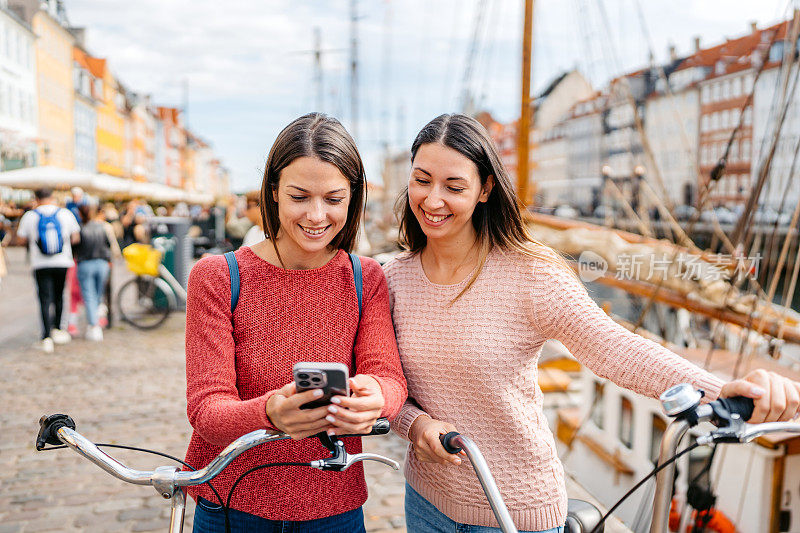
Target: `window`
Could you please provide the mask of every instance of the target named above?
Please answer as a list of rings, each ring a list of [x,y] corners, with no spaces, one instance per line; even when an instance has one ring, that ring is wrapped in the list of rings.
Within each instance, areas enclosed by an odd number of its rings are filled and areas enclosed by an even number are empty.
[[[734,98],[742,96],[742,79],[739,77],[735,77],[732,82],[732,95]]]
[[[720,125],[722,129],[727,129],[729,126],[729,114],[727,110],[725,110],[720,112]]]
[[[604,425],[604,383],[594,381],[594,394],[590,417],[592,421],[598,428],[602,429]]]
[[[745,161],[750,161],[750,140],[746,139],[741,144],[740,160]]]
[[[783,56],[784,42],[781,40],[773,43],[769,51],[769,57],[768,61],[773,62],[780,61]]]
[[[745,109],[744,114],[744,118],[743,123],[748,126],[751,125],[752,121],[752,106],[750,106]]]
[[[704,114],[701,120],[701,131],[704,132],[708,131],[709,127],[709,116]]]
[[[739,147],[739,142],[736,140],[734,140],[731,146],[730,154],[731,154],[730,160],[733,162],[740,160]]]
[[[720,113],[716,112],[711,115],[710,124],[711,122],[711,131],[719,129],[719,114]]]
[[[621,397],[620,413],[619,440],[628,448],[632,448],[633,440],[633,409],[632,402],[626,397]]]
[[[710,93],[710,88],[708,85],[704,85],[701,90],[701,101],[704,103],[708,102],[710,98],[711,94]]]
[[[731,89],[730,80],[726,80],[722,82],[722,98],[726,100],[731,98]]]
[[[719,83],[716,83],[712,84],[712,101],[716,101],[719,100],[720,96],[720,88]]]

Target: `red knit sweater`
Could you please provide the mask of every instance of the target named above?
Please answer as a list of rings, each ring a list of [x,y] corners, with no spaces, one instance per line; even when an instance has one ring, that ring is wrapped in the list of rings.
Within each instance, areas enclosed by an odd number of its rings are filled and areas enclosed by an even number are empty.
[[[379,380],[386,403],[381,416],[395,417],[405,400],[406,390],[391,319],[387,286],[381,267],[373,260],[363,258],[363,308],[360,324],[352,268],[347,254],[342,250],[323,267],[309,270],[283,270],[257,257],[247,246],[236,252],[241,279],[239,300],[231,322],[229,269],[223,255],[204,258],[193,267],[189,279],[186,324],[187,413],[194,430],[185,460],[196,469],[204,466],[237,437],[261,428],[273,428],[265,413],[268,394],[292,380],[292,366],[298,361],[325,361],[346,363],[353,374],[368,374]],[[361,463],[343,472],[324,472],[306,467],[272,467],[251,473],[239,483],[231,503],[232,508],[273,520],[310,520],[347,512],[361,506],[368,496]],[[328,457],[328,452],[316,438],[281,441],[262,445],[240,456],[211,482],[225,500],[235,479],[248,469],[259,464],[284,461],[305,462]],[[205,485],[192,489],[191,494],[216,502],[211,490]],[[344,441],[349,453],[361,452],[360,438],[349,438]]]

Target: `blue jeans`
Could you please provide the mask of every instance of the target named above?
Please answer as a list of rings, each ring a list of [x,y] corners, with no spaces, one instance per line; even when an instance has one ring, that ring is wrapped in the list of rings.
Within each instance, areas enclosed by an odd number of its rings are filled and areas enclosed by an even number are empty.
[[[77,268],[77,273],[81,291],[81,295],[84,301],[88,323],[92,326],[98,325],[98,309],[108,276],[109,272],[109,265],[108,261],[101,259],[91,259],[84,261],[79,261]]]
[[[283,521],[271,520],[233,509],[229,509],[229,515],[232,533],[314,533],[318,532],[335,533],[365,533],[364,521],[362,507],[341,514],[319,519],[304,521]],[[193,529],[194,533],[225,533],[225,519],[224,514],[220,506],[202,498],[198,498],[194,516]]]
[[[499,533],[501,529],[492,527],[464,524],[455,522],[440,511],[431,503],[414,490],[410,485],[406,483],[405,507],[406,523],[408,533]],[[520,531],[520,533],[563,533],[565,527],[561,526],[540,532],[532,532]]]

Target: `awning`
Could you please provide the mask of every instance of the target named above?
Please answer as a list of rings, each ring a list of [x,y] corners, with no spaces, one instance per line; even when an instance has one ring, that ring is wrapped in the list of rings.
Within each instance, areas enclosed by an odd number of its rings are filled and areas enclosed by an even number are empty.
[[[59,190],[68,190],[73,187],[78,186],[90,193],[112,195],[120,195],[145,198],[151,200],[161,202],[170,202],[185,201],[191,203],[211,203],[214,199],[211,194],[187,191],[162,184],[146,182],[137,182],[132,180],[104,174],[65,169],[49,166],[38,166],[0,172],[0,186],[21,189],[32,189],[47,187]]]

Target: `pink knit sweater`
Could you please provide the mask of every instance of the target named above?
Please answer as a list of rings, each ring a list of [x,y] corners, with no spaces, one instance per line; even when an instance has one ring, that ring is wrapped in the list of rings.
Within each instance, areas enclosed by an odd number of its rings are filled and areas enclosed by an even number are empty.
[[[595,304],[579,281],[563,267],[515,252],[504,252],[493,249],[474,285],[451,306],[447,306],[472,276],[455,285],[436,285],[426,278],[418,255],[403,254],[385,266],[398,344],[408,387],[409,399],[393,422],[394,430],[406,439],[414,419],[423,414],[455,424],[459,431],[471,437],[484,453],[513,519],[520,530],[542,530],[564,525],[567,503],[563,469],[542,408],[543,396],[537,382],[537,365],[543,343],[550,338],[560,340],[578,360],[599,375],[638,393],[655,398],[674,383],[689,382],[716,398],[723,382],[664,348],[630,332],[613,321]],[[497,523],[470,465],[466,459],[459,467],[420,462],[408,452],[405,473],[410,486],[456,522],[497,527]]]

